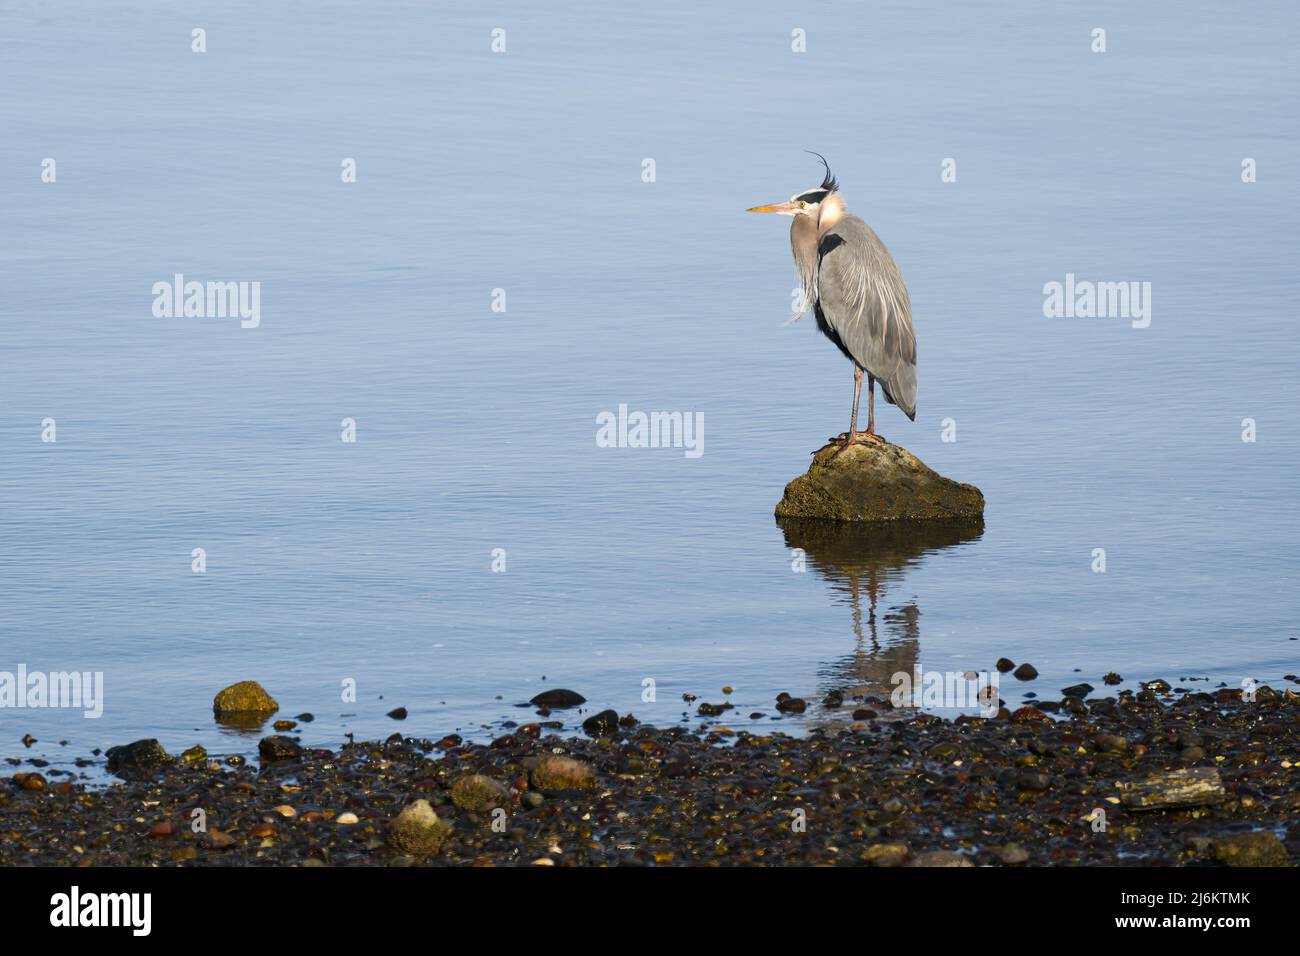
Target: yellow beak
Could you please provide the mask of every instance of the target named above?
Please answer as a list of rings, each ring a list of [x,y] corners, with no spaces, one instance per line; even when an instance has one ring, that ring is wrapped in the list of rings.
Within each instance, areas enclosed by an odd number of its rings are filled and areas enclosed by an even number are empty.
[[[776,213],[789,212],[794,210],[794,204],[790,201],[773,204],[753,207],[745,210],[749,212],[762,213]]]

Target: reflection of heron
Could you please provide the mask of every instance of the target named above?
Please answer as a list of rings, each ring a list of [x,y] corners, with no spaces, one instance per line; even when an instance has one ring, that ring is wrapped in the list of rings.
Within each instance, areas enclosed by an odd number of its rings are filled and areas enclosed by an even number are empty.
[[[892,675],[901,671],[911,673],[919,656],[919,609],[914,603],[895,608],[883,615],[887,642],[881,646],[877,614],[878,604],[890,584],[902,578],[907,568],[928,554],[977,539],[982,533],[983,523],[897,522],[886,524],[859,524],[788,518],[778,520],[788,548],[803,550],[811,566],[831,584],[832,589],[847,595],[855,638],[855,653],[833,664],[829,675],[834,686],[851,693],[882,695],[892,691]],[[868,602],[864,621],[862,603],[864,591]]]
[[[841,437],[841,450],[860,440],[884,441],[874,430],[874,386],[878,380],[887,401],[898,406],[914,421],[916,408],[916,341],[908,293],[899,268],[886,246],[863,220],[846,212],[836,181],[822,157],[826,171],[822,184],[792,197],[789,201],[750,208],[749,212],[768,212],[792,216],[791,245],[803,292],[801,313],[811,306],[819,329],[854,363],[854,396],[850,429]],[[864,370],[868,379],[868,424],[866,432],[855,431]]]

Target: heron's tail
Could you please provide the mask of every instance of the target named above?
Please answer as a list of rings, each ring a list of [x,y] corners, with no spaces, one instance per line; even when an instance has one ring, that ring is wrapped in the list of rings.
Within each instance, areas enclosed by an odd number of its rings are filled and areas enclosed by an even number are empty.
[[[897,406],[907,415],[910,420],[915,420],[917,387],[916,366],[908,364],[901,367],[895,375],[888,381],[878,378],[887,401]]]

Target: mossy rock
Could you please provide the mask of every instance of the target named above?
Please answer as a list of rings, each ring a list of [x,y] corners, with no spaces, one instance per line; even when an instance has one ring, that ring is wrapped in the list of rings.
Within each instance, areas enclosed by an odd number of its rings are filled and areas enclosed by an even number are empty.
[[[485,775],[475,774],[459,778],[451,787],[451,798],[456,807],[466,811],[483,813],[500,807],[509,808],[511,801],[509,789],[499,782]]]
[[[557,792],[594,789],[596,785],[595,770],[587,763],[570,757],[560,756],[544,756],[532,768],[530,778],[533,786],[539,790]]]
[[[896,843],[890,844],[874,844],[866,848],[860,856],[860,862],[867,865],[878,867],[896,867],[904,865],[910,855],[910,851],[907,845]]]
[[[387,841],[390,847],[399,852],[418,857],[425,857],[438,854],[454,829],[447,823],[439,819],[430,804],[424,798],[407,805],[397,817],[390,822],[387,834]]]
[[[789,482],[775,512],[778,518],[811,518],[848,522],[938,521],[967,522],[983,519],[984,495],[973,485],[956,482],[935,472],[901,446],[875,442],[856,444],[837,454],[838,444],[831,444],[817,451],[807,473]]]
[[[1274,834],[1263,830],[1214,838],[1211,847],[1211,853],[1216,862],[1229,867],[1287,867],[1292,864],[1285,844]]]
[[[216,695],[213,702],[214,713],[217,718],[242,715],[267,715],[278,711],[279,705],[257,681],[242,681],[225,688]]]

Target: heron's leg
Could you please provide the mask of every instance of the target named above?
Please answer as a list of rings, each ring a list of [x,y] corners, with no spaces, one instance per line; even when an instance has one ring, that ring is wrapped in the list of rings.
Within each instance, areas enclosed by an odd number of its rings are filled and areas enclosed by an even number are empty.
[[[867,430],[867,434],[874,435],[874,376],[868,375],[868,382],[869,404],[869,418]]]
[[[884,438],[874,431],[874,376],[868,374],[868,422],[867,431],[855,434],[855,440],[859,438],[874,442],[887,443]]]
[[[854,369],[854,397],[851,416],[850,430],[830,440],[839,443],[839,448],[836,454],[844,450],[857,440],[863,433],[857,431],[856,426],[863,374],[863,370],[855,362]]]
[[[855,364],[854,369],[854,396],[852,409],[850,429],[846,436],[851,439],[856,432],[856,423],[858,412],[863,374],[863,370]]]

